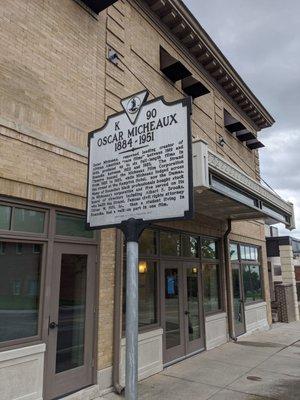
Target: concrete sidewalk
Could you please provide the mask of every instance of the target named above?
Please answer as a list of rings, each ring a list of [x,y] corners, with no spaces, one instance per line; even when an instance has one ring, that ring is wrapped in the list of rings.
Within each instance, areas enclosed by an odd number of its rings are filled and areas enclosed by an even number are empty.
[[[257,400],[269,399],[300,400],[300,322],[288,324],[277,324],[270,330],[266,332],[259,332],[239,339],[237,343],[229,343],[186,360],[167,368],[161,373],[143,381],[139,386],[139,400]],[[123,400],[122,396],[111,393],[103,398],[103,400]]]

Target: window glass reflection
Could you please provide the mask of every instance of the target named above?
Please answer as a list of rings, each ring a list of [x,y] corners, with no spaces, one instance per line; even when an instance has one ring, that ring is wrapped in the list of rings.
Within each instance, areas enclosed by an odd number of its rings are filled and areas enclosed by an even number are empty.
[[[25,232],[40,233],[44,233],[44,227],[45,213],[43,212],[27,209],[18,208],[14,208],[12,230]]]
[[[191,257],[195,258],[198,257],[198,241],[199,243],[198,237],[186,235],[182,235],[182,256],[187,257]]]
[[[155,262],[141,260],[139,263],[139,327],[145,327],[157,323],[157,267]]]
[[[239,257],[238,256],[238,245],[233,243],[231,243],[230,246],[230,257],[232,261],[237,261]]]
[[[157,253],[157,235],[156,231],[152,230],[144,230],[144,231],[141,236],[139,242],[139,250],[140,254],[147,255],[156,255]]]
[[[220,273],[218,264],[205,264],[203,267],[203,275],[204,305],[204,309],[207,313],[220,311],[221,307],[220,282]]]
[[[178,268],[169,268],[165,270],[165,326],[166,348],[168,349],[177,346],[181,343],[180,330],[179,304],[178,278]]]
[[[188,317],[188,323],[189,341],[193,341],[200,338],[200,321],[199,308],[198,285],[198,267],[191,268],[187,268],[186,274],[187,276],[187,293]]]
[[[7,230],[11,229],[10,228],[11,212],[11,207],[7,206],[0,205],[0,229]]]
[[[203,238],[201,247],[202,257],[208,259],[214,259],[218,258],[217,249],[217,244],[215,240],[209,239],[204,239]]]
[[[243,278],[244,290],[245,298],[246,302],[250,302],[257,301],[262,299],[262,291],[261,278],[260,269],[259,265],[244,265],[243,268]]]
[[[56,216],[56,233],[57,235],[81,237],[89,238],[93,238],[93,231],[86,230],[85,223],[85,218],[80,216],[74,215],[67,215],[58,213]]]
[[[33,252],[32,244],[21,243],[16,246],[17,243],[1,242],[0,261],[0,342],[8,341],[35,336],[38,334],[38,319],[40,291],[41,258],[42,246],[37,244],[35,246],[40,249],[38,254]],[[17,253],[17,249],[20,249],[20,244],[22,248],[22,257]]]
[[[84,364],[84,343],[86,296],[87,264],[87,255],[67,254],[63,254],[61,261],[61,273],[60,282],[59,305],[58,326],[57,337],[56,372],[58,373],[75,368]]]
[[[161,254],[165,256],[180,256],[180,235],[176,233],[170,232],[161,231],[160,234],[160,242]]]

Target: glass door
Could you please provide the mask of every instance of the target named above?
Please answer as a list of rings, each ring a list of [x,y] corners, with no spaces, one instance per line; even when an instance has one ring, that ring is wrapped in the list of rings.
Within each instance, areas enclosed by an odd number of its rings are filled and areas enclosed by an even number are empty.
[[[56,244],[54,253],[53,274],[51,289],[51,305],[48,328],[47,367],[45,383],[46,387],[46,399],[52,399],[80,389],[93,383],[93,353],[95,274],[95,247],[89,246],[66,244]]]
[[[167,364],[175,360],[186,357],[190,354],[204,349],[204,328],[201,289],[201,279],[200,266],[196,263],[188,263],[166,261],[162,265],[162,308],[161,312],[162,324],[164,331],[164,363]]]
[[[162,266],[162,323],[164,331],[164,362],[166,363],[184,356],[185,354],[184,328],[183,307],[182,267],[176,262],[165,262]]]
[[[200,281],[201,283],[200,265],[193,263],[184,263],[184,272],[183,276],[184,280],[184,312],[185,328],[186,350],[187,355],[197,351],[203,350],[205,345],[204,338],[204,333],[203,312],[201,290]]]
[[[234,323],[235,336],[240,336],[246,332],[245,323],[245,316],[244,301],[242,287],[241,275],[240,270],[240,266],[232,264],[232,277],[233,299]]]

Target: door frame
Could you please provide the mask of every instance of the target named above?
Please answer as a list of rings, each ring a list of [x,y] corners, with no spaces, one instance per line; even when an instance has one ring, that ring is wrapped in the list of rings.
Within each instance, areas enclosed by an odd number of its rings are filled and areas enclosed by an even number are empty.
[[[97,379],[97,370],[96,366],[98,341],[98,326],[97,322],[99,310],[98,304],[99,302],[99,279],[98,256],[98,244],[81,242],[81,244],[77,238],[74,240],[65,240],[49,241],[47,255],[47,266],[45,291],[44,300],[43,325],[43,337],[46,344],[46,349],[44,367],[44,396],[45,400],[53,399],[49,395],[51,384],[50,383],[52,376],[49,370],[49,364],[51,357],[54,359],[55,355],[48,350],[50,341],[48,332],[49,328],[49,321],[51,310],[51,303],[54,287],[53,288],[54,276],[57,271],[61,272],[61,264],[54,266],[55,263],[59,258],[58,254],[63,254],[65,248],[67,254],[89,254],[92,258],[91,263],[93,263],[92,273],[94,278],[93,291],[91,298],[92,304],[92,309],[90,312],[90,320],[92,336],[90,339],[92,368],[91,377],[91,382],[87,385],[80,386],[79,390],[75,385],[63,394],[57,396],[64,396],[82,389],[95,383]],[[59,287],[56,287],[57,294],[59,297]],[[60,277],[57,281],[59,286]],[[62,374],[67,375],[68,371]]]
[[[205,350],[206,346],[205,327],[205,321],[203,305],[202,272],[202,264],[200,259],[186,261],[178,259],[176,260],[162,260],[160,264],[160,296],[161,302],[160,307],[161,325],[164,331],[163,338],[163,364],[166,366]],[[178,303],[179,312],[180,334],[181,341],[179,345],[170,349],[166,349],[165,320],[165,269],[178,269],[178,292],[179,296]],[[200,332],[201,336],[197,342],[198,343],[189,342],[188,327],[187,320],[189,316],[184,313],[187,306],[187,293],[186,272],[187,266],[197,266],[198,270],[198,304],[200,324]],[[202,342],[202,346],[198,345]]]

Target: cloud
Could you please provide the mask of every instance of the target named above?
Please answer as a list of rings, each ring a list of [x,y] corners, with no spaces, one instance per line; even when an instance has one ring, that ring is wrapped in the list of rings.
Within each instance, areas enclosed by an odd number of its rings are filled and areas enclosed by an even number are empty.
[[[276,120],[276,124],[271,128],[262,131],[259,135],[266,148],[260,150],[261,168],[262,177],[285,199],[293,202],[295,206],[297,228],[291,235],[300,238],[300,128],[299,122],[300,106],[300,25],[299,21],[300,9],[300,2],[296,0],[290,0],[286,2],[279,0],[262,0],[258,1],[248,0],[212,0],[208,2],[203,0],[185,0],[184,3],[188,6],[204,28],[255,94]],[[280,232],[284,234],[290,232],[281,228]]]

